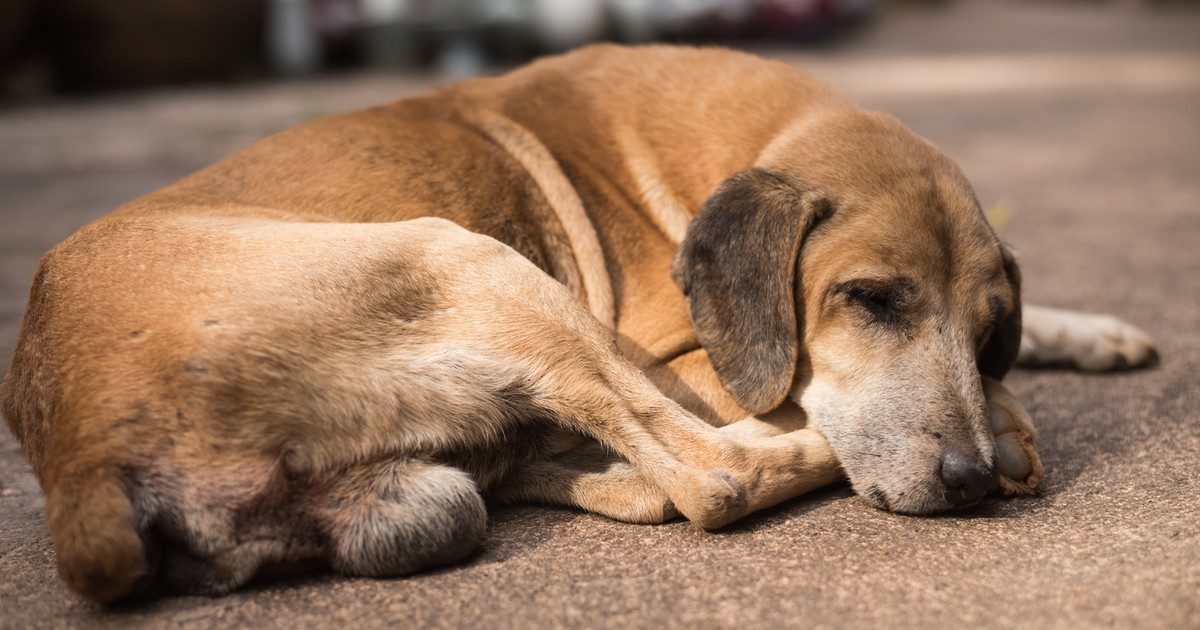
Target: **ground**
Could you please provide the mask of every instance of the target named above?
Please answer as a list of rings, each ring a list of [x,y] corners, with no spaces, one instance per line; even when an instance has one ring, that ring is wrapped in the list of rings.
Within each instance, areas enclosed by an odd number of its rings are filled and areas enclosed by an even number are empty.
[[[329,575],[266,583],[223,598],[177,598],[109,612],[79,601],[58,582],[39,489],[13,438],[0,428],[0,627],[151,624],[157,626],[305,626],[345,622],[423,626],[563,626],[918,625],[1200,627],[1200,303],[1200,13],[1133,6],[968,3],[934,15],[908,8],[832,51],[775,54],[809,67],[869,106],[890,111],[959,160],[1021,257],[1027,301],[1118,314],[1146,328],[1161,343],[1162,367],[1132,374],[1082,375],[1054,371],[1014,373],[1007,382],[1037,420],[1048,478],[1041,498],[991,502],[969,513],[935,518],[904,517],[872,509],[843,486],[814,493],[712,535],[683,523],[634,527],[559,508],[495,508],[484,548],[462,565],[401,580],[345,579]],[[175,90],[0,112],[0,357],[10,356],[32,271],[40,254],[80,225],[144,191],[163,185],[257,137],[311,117],[402,97],[429,86],[425,79],[371,75],[267,86]]]

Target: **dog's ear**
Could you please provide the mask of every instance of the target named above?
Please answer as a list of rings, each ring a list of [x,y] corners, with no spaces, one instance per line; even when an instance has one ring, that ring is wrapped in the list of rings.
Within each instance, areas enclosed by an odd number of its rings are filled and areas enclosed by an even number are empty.
[[[754,414],[769,411],[782,403],[791,386],[799,357],[802,329],[794,293],[801,242],[817,221],[832,210],[832,204],[820,193],[805,190],[779,173],[753,168],[735,174],[720,185],[689,226],[672,269],[672,276],[689,300],[691,316],[699,338],[721,380],[740,406]]]
[[[1013,291],[1014,301],[1012,309],[1002,317],[993,330],[979,355],[977,363],[980,373],[1000,381],[1016,362],[1020,347],[1022,332],[1021,305],[1021,275],[1013,253],[1002,243],[1000,247],[1004,271]]]

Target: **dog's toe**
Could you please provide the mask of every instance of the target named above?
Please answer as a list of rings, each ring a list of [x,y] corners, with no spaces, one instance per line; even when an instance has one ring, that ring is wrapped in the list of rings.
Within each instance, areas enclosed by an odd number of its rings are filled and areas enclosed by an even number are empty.
[[[1030,460],[1016,434],[1010,433],[996,436],[995,440],[996,450],[996,467],[999,474],[1010,479],[1027,479],[1032,471]]]
[[[683,491],[677,492],[672,501],[680,513],[686,518],[703,529],[713,530],[724,527],[744,514],[746,510],[747,500],[747,490],[744,484],[728,471],[718,469],[697,474],[683,485]]]
[[[997,381],[984,376],[984,389],[989,408],[989,419],[995,438],[995,463],[999,479],[999,488],[1006,496],[1035,494],[1042,481],[1044,470],[1034,442],[1036,435],[1030,415],[1023,405]]]

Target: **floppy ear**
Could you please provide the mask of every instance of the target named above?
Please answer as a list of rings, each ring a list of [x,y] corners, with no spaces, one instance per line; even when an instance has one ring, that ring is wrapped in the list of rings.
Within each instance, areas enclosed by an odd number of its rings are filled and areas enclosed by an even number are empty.
[[[1021,285],[1020,271],[1014,256],[1006,246],[1002,244],[1000,246],[1004,270],[1014,293],[1014,302],[1012,310],[999,322],[981,351],[977,363],[980,373],[1000,381],[1016,362],[1022,334],[1021,305],[1020,289]]]
[[[798,258],[802,240],[814,224],[833,209],[829,201],[818,193],[801,189],[782,175],[758,167],[739,172],[722,183],[689,226],[672,268],[672,276],[689,300],[691,316],[699,338],[721,380],[740,406],[754,414],[769,411],[782,403],[791,386],[799,356],[799,336],[802,332],[794,294]]]

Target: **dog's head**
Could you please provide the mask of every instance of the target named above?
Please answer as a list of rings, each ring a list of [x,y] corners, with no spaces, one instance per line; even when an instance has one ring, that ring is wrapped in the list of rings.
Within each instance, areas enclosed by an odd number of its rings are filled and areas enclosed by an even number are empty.
[[[1016,264],[987,222],[970,186],[953,162],[888,116],[847,112],[807,123],[779,137],[762,155],[755,168],[739,172],[722,183],[691,224],[672,271],[687,297],[698,335],[722,381],[741,406],[756,414],[772,409],[790,397],[807,412],[810,424],[827,435],[857,492],[877,506],[903,512],[922,513],[974,503],[994,482],[994,448],[980,376],[1003,377],[1014,362],[1020,341],[1019,275]]]

